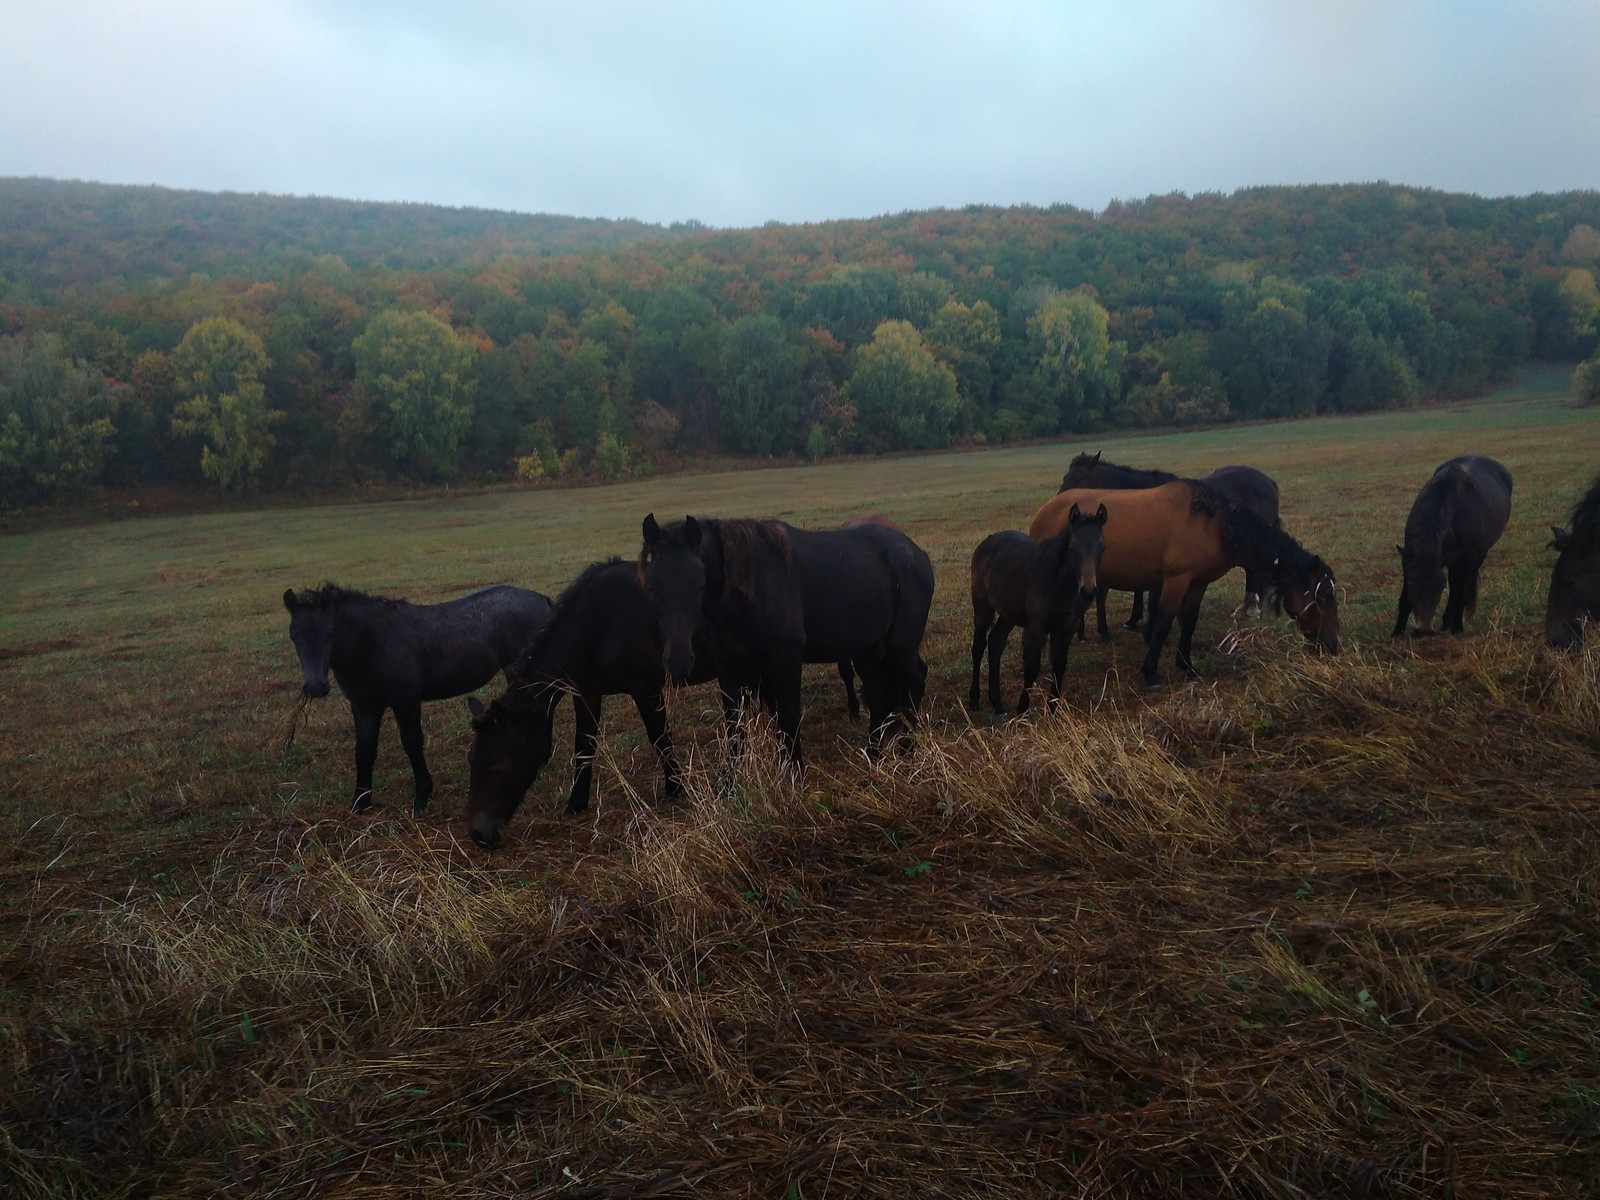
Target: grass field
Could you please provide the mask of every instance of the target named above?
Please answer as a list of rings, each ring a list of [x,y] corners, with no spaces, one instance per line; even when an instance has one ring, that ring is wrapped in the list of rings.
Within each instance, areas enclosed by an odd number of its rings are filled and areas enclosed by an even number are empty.
[[[1092,1192],[1133,1195],[1582,1195],[1600,1175],[1600,655],[1552,656],[1539,643],[1550,534],[1600,464],[1600,411],[1568,408],[1565,375],[1550,370],[1484,400],[1422,411],[1126,439],[664,478],[589,490],[499,491],[405,501],[113,522],[0,539],[0,1025],[0,1190],[25,1196],[299,1194],[904,1196]],[[868,768],[829,668],[807,674],[807,777],[788,784],[760,740],[729,795],[705,782],[718,760],[714,696],[703,688],[674,695],[671,715],[692,764],[691,802],[665,813],[647,803],[659,776],[630,712],[614,701],[592,816],[560,818],[568,778],[558,758],[492,856],[463,845],[465,706],[432,705],[425,718],[438,792],[425,818],[409,817],[410,776],[390,723],[379,750],[376,813],[344,815],[353,774],[348,708],[337,698],[314,705],[286,751],[299,680],[280,594],[327,579],[421,601],[504,581],[555,593],[594,557],[635,554],[647,513],[771,516],[822,527],[868,511],[891,514],[930,552],[937,572],[926,730],[908,758]],[[1136,636],[1073,648],[1064,712],[1000,725],[968,715],[967,557],[988,531],[1025,526],[1079,448],[1188,474],[1246,461],[1279,480],[1285,526],[1338,572],[1346,652],[1336,661],[1307,656],[1291,628],[1269,619],[1218,650],[1242,587],[1236,574],[1212,589],[1196,641],[1201,679],[1142,693]],[[1464,451],[1500,458],[1517,479],[1511,527],[1490,558],[1469,637],[1391,644],[1400,531],[1413,494],[1438,461]],[[1014,636],[1005,677],[1014,704],[1020,651]]]

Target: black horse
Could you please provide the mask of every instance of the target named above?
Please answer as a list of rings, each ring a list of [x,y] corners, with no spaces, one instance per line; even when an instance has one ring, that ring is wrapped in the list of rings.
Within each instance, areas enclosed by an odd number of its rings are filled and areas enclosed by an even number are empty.
[[[1011,629],[1023,625],[1024,682],[1017,712],[1028,709],[1029,690],[1038,677],[1045,635],[1049,634],[1051,653],[1050,704],[1057,702],[1071,638],[1098,589],[1097,570],[1104,550],[1103,529],[1108,513],[1103,504],[1093,517],[1084,516],[1075,505],[1069,513],[1068,524],[1057,534],[1037,544],[1023,531],[1009,530],[988,535],[974,551],[971,562],[971,597],[973,612],[972,669],[969,710],[979,706],[981,665],[986,648],[989,656],[989,701],[997,717],[1006,715],[1000,684],[1000,663]]]
[[[508,586],[491,587],[445,603],[422,605],[368,595],[329,583],[312,591],[285,590],[283,602],[290,615],[290,632],[303,672],[303,694],[314,699],[328,695],[330,668],[351,707],[356,737],[356,784],[351,810],[360,812],[371,806],[372,776],[383,712],[391,708],[413,771],[415,787],[414,809],[422,812],[435,787],[424,758],[421,705],[425,701],[454,697],[478,688],[515,659],[549,617],[551,602],[539,592]]]
[[[1279,511],[1279,490],[1275,481],[1254,467],[1232,465],[1216,469],[1198,481],[1211,487],[1236,504],[1254,513],[1274,528],[1281,527]],[[1161,470],[1133,468],[1103,461],[1100,453],[1077,455],[1070,464],[1058,492],[1081,488],[1130,490],[1155,487],[1176,480],[1180,476]],[[1245,616],[1258,617],[1266,582],[1258,571],[1245,569],[1245,594],[1241,609]],[[1144,593],[1135,591],[1132,610],[1124,628],[1138,630],[1144,618]],[[1096,600],[1099,636],[1109,641],[1110,633],[1106,618],[1105,595],[1103,590]],[[1152,621],[1157,597],[1151,596]]]
[[[697,663],[692,636],[704,621],[717,659],[718,679],[725,699],[753,693],[774,710],[789,758],[799,765],[801,666],[803,662],[853,662],[870,719],[869,754],[878,754],[892,721],[912,725],[925,670],[919,655],[935,582],[929,557],[905,534],[874,524],[827,531],[807,531],[778,521],[685,519],[662,528],[651,513],[644,521],[639,572],[660,621],[664,644],[663,666],[674,681],[687,680]],[[730,749],[738,750],[737,711],[729,711]]]
[[[1418,635],[1431,634],[1434,614],[1448,579],[1449,597],[1442,619],[1443,632],[1462,633],[1464,615],[1475,607],[1480,570],[1488,552],[1504,531],[1511,511],[1512,476],[1503,465],[1487,457],[1470,455],[1454,458],[1439,466],[1417,495],[1405,524],[1404,543],[1396,547],[1401,559],[1403,578],[1393,636],[1401,637],[1414,613]]]
[[[487,706],[469,697],[474,741],[469,749],[470,783],[467,818],[472,839],[491,848],[553,752],[553,715],[563,695],[572,694],[575,713],[574,759],[576,770],[566,809],[569,814],[587,810],[591,793],[593,766],[603,697],[625,693],[633,700],[663,766],[663,797],[673,800],[682,792],[664,710],[663,644],[657,622],[634,563],[615,559],[590,565],[563,593],[548,621],[507,673],[507,690]],[[696,683],[715,678],[715,659],[706,637],[696,631],[694,665],[686,682]]]
[[[1559,553],[1552,570],[1545,621],[1545,638],[1552,647],[1563,648],[1582,643],[1582,621],[1600,619],[1600,477],[1597,477],[1572,511],[1569,531],[1553,526],[1550,547]]]

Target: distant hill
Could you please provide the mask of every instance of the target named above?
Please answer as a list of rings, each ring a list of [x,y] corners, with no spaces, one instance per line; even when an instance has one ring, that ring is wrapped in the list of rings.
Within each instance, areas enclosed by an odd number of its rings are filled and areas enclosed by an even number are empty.
[[[329,198],[196,191],[33,178],[0,178],[0,272],[38,292],[115,283],[129,288],[154,279],[196,272],[260,277],[294,269],[310,256],[336,255],[352,267],[378,266],[408,270],[446,269],[507,254],[538,255],[662,240],[699,226],[664,227],[637,221],[526,214],[425,204],[364,202]]]

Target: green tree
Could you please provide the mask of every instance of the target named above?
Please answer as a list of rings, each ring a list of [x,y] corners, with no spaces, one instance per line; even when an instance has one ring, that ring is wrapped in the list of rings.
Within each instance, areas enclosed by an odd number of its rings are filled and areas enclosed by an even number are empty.
[[[945,303],[934,315],[925,334],[925,341],[936,357],[950,367],[956,378],[963,428],[979,424],[990,406],[993,389],[993,361],[1001,343],[999,313],[987,302],[980,300],[969,306],[956,300]]]
[[[1236,414],[1248,418],[1304,416],[1315,412],[1325,387],[1332,333],[1322,321],[1307,319],[1304,290],[1273,280],[1265,282],[1259,293],[1251,289],[1236,289],[1225,303],[1224,325],[1213,339],[1213,361],[1227,381],[1229,403]]]
[[[952,371],[933,356],[913,326],[903,321],[885,321],[878,326],[871,342],[856,351],[855,368],[844,386],[844,399],[855,408],[857,437],[866,449],[887,450],[930,448],[947,444],[957,412],[956,380]]]
[[[1600,356],[1580,363],[1575,369],[1573,376],[1573,390],[1574,398],[1579,404],[1592,405],[1600,404]]]
[[[460,469],[463,445],[472,421],[473,368],[477,349],[442,320],[426,312],[390,310],[379,313],[352,344],[357,380],[382,406],[392,458],[397,467],[428,479],[453,477]]]
[[[719,390],[722,429],[725,446],[736,453],[763,455],[790,448],[797,409],[796,396],[799,379],[799,358],[780,321],[770,315],[760,314],[743,318],[731,327],[722,361],[722,376]]]
[[[270,429],[282,415],[269,408],[261,378],[270,363],[261,339],[233,318],[211,317],[190,327],[170,358],[180,402],[173,411],[172,426],[174,433],[199,435],[202,440],[200,464],[203,475],[217,482],[222,493],[252,487],[277,441]]]
[[[69,492],[98,479],[112,447],[118,398],[101,374],[84,362],[70,358],[56,334],[0,337],[0,503],[15,504]]]
[[[1053,399],[1059,416],[1058,429],[1091,429],[1104,421],[1108,407],[1118,394],[1119,368],[1127,347],[1109,339],[1109,313],[1091,295],[1078,292],[1052,295],[1039,305],[1027,322],[1028,341],[1034,360],[1034,375]]]

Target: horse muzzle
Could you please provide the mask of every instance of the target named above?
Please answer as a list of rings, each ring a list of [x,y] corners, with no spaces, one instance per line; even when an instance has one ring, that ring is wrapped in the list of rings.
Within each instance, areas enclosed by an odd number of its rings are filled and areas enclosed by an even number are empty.
[[[471,827],[470,834],[472,841],[481,848],[489,850],[495,849],[499,846],[501,832],[507,823],[502,819],[485,815],[479,818]]]
[[[312,699],[326,698],[331,690],[328,680],[324,679],[316,682],[308,681],[303,684],[302,693],[305,697]]]
[[[1327,653],[1333,655],[1338,655],[1340,651],[1340,642],[1337,634],[1332,632],[1323,632],[1319,637],[1317,645],[1319,652]]]
[[[669,652],[663,654],[662,665],[667,678],[675,684],[683,684],[687,682],[694,666],[695,658],[692,652],[680,654]]]

